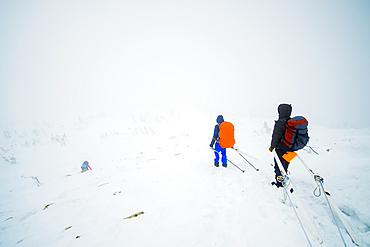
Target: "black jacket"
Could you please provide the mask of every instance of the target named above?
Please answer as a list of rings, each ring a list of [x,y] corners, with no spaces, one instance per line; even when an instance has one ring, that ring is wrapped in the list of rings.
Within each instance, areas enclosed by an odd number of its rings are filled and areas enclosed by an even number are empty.
[[[289,151],[290,150],[282,141],[283,138],[285,134],[286,128],[286,123],[290,118],[290,117],[292,110],[292,106],[289,104],[280,104],[278,108],[279,118],[275,123],[275,124],[272,136],[271,145],[272,148],[281,149]]]

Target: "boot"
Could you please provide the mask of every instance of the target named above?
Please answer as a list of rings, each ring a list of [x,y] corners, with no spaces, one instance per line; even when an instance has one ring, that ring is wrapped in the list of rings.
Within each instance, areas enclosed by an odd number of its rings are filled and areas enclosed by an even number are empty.
[[[217,167],[219,167],[219,162],[215,162],[214,165]]]
[[[227,167],[227,163],[223,163],[222,166],[226,168]]]
[[[274,181],[270,184],[273,185],[274,185],[278,188],[283,187],[283,184],[280,182],[276,182]]]

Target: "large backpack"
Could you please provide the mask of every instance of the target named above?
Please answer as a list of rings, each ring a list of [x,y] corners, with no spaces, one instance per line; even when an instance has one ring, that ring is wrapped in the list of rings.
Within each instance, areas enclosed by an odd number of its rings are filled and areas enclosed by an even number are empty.
[[[282,141],[286,146],[295,151],[299,150],[303,148],[307,145],[309,139],[308,132],[308,123],[307,119],[302,116],[296,116],[287,121],[285,119],[286,128],[285,134],[282,140]]]
[[[223,121],[225,122],[222,122],[219,127],[219,143],[222,148],[229,148],[233,147],[235,143],[234,134],[234,126],[232,123]]]

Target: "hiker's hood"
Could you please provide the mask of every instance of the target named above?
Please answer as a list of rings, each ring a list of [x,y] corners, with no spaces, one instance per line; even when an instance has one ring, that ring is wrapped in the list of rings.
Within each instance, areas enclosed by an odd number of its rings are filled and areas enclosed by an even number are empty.
[[[289,104],[280,104],[278,107],[279,119],[289,119],[292,111],[292,106]]]
[[[224,122],[224,119],[222,115],[220,115],[216,118],[218,119],[216,120],[219,125],[221,123]]]

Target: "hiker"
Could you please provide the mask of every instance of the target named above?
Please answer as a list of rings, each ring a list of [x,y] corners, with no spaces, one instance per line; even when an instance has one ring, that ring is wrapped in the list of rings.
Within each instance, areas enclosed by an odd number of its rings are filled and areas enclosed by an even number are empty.
[[[90,170],[88,169],[92,170],[90,166],[89,167],[89,163],[90,162],[86,161],[82,164],[81,169],[82,169],[81,172],[84,172]]]
[[[219,167],[219,152],[221,152],[222,156],[221,162],[222,160],[222,166],[226,168],[227,167],[227,163],[226,148],[222,148],[219,143],[219,127],[222,122],[224,122],[224,119],[222,115],[219,115],[216,120],[217,124],[215,126],[214,130],[214,134],[211,142],[210,147],[215,150],[214,152],[215,154],[214,165],[217,167]],[[215,147],[213,148],[213,147],[215,143]]]
[[[275,123],[275,124],[272,136],[271,144],[268,151],[273,152],[274,148],[284,168],[285,172],[288,170],[289,162],[285,160],[285,159],[281,157],[289,151],[295,151],[291,148],[290,148],[285,144],[282,141],[286,131],[286,123],[290,118],[292,110],[292,106],[289,104],[279,104],[278,109],[279,119]],[[278,187],[284,187],[279,179],[282,175],[274,157],[275,167],[275,181],[270,184],[275,185]]]
[[[226,148],[231,148],[235,144],[234,133],[234,127],[232,123],[224,121],[223,115],[219,115],[216,120],[217,124],[218,125],[215,125],[213,137],[210,146],[214,151],[215,155],[214,164],[217,167],[219,167],[219,152],[221,152],[222,156],[222,166],[226,168],[227,167],[227,163]],[[216,146],[213,148],[214,144]]]

